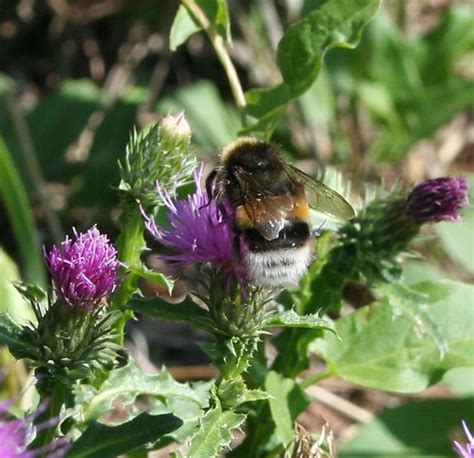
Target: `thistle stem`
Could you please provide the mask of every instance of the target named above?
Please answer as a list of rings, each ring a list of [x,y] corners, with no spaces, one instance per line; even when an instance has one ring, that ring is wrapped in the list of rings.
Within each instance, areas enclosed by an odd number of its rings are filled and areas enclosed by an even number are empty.
[[[40,448],[51,443],[55,438],[59,422],[59,418],[64,401],[67,388],[64,384],[57,382],[44,393],[42,393],[41,398],[42,403],[49,402],[45,411],[35,419],[35,424],[39,429],[36,437],[32,445],[35,448]]]
[[[118,256],[121,262],[125,264],[128,268],[141,268],[141,262],[140,256],[145,247],[144,234],[144,226],[142,217],[137,208],[129,208],[122,213],[121,221],[122,231],[117,242],[118,252]],[[112,304],[113,308],[120,308],[125,305],[137,289],[138,275],[133,272],[128,272],[113,297]],[[119,337],[119,343],[123,345],[124,333],[124,328],[127,321],[133,317],[133,313],[128,311],[124,313],[117,323],[117,330]]]
[[[232,93],[237,107],[241,114],[241,121],[244,128],[246,125],[246,114],[245,116],[246,101],[244,93],[235,67],[226,48],[224,40],[220,34],[214,28],[205,14],[199,6],[194,0],[182,0],[182,3],[201,26],[206,33],[227,76]]]

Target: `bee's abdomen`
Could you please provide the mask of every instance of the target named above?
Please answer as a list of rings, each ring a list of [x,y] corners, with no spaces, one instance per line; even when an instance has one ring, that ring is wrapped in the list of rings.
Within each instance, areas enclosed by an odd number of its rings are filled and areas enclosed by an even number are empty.
[[[297,248],[306,244],[310,238],[310,228],[307,223],[300,221],[292,221],[290,220],[285,222],[283,229],[280,232],[278,237],[272,240],[267,240],[255,228],[244,229],[243,232],[249,251],[254,252],[270,251],[282,249]]]
[[[248,229],[243,232],[248,249],[247,258],[247,266],[250,278],[256,284],[267,286],[281,286],[286,283],[296,283],[306,271],[311,261],[310,230],[309,225],[300,221],[287,221],[278,238],[271,240],[266,240],[254,229]]]

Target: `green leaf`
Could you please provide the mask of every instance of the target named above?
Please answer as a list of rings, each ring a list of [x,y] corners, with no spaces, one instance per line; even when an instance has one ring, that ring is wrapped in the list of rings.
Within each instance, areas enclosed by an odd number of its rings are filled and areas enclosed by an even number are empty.
[[[396,457],[449,457],[453,456],[452,445],[453,433],[458,432],[457,437],[462,438],[464,434],[461,429],[461,419],[465,419],[470,425],[474,424],[474,397],[465,399],[430,399],[414,401],[392,409],[387,409],[372,421],[362,426],[357,435],[348,442],[342,445],[338,455],[340,458],[365,457],[377,458]]]
[[[246,93],[247,105],[247,114],[257,119],[257,123],[250,127],[247,131],[257,130],[266,132],[267,138],[276,126],[288,103],[304,93],[312,84],[318,75],[326,52],[330,49],[336,47],[355,47],[359,42],[363,27],[371,20],[379,6],[379,0],[329,0],[320,7],[289,27],[279,44],[277,52],[277,61],[283,79],[282,83],[271,88],[259,89],[252,89]]]
[[[389,298],[390,304],[395,315],[402,314],[411,320],[416,331],[425,335],[433,341],[437,347],[441,357],[443,359],[448,349],[448,345],[439,327],[432,319],[429,312],[423,305],[428,299],[428,295],[402,285],[397,283],[380,285],[375,291],[377,297],[384,296]]]
[[[114,457],[133,450],[143,445],[156,440],[160,437],[177,429],[182,425],[182,421],[173,415],[169,414],[153,416],[143,412],[142,414],[128,422],[114,427],[108,426],[94,421],[75,443],[66,455],[71,458],[102,457]]]
[[[403,266],[402,280],[404,284],[408,286],[425,281],[434,281],[444,279],[446,278],[446,273],[440,270],[433,265],[426,262],[418,261],[412,260],[414,261],[404,261]]]
[[[137,367],[131,358],[126,366],[112,371],[108,379],[97,389],[90,385],[80,385],[75,388],[75,408],[68,413],[82,424],[87,424],[91,421],[96,420],[113,409],[113,403],[118,397],[123,403],[132,417],[140,413],[136,403],[138,397],[146,396],[148,400],[148,412],[156,415],[168,413],[172,413],[182,420],[183,425],[169,437],[163,439],[181,442],[187,439],[194,431],[199,420],[208,404],[209,383],[200,383],[192,385],[176,382],[165,369],[155,374],[144,373]]]
[[[31,357],[34,353],[34,346],[25,332],[22,327],[15,323],[8,314],[2,313],[0,316],[0,343],[8,346],[11,353],[18,359],[25,357]]]
[[[430,336],[421,327],[414,324],[413,319],[392,306],[390,296],[337,320],[336,331],[341,340],[328,333],[312,343],[311,350],[321,356],[327,363],[329,372],[363,386],[397,392],[419,392],[440,379],[446,371],[452,368],[474,365],[474,357],[472,350],[474,343],[474,319],[472,305],[474,286],[446,280],[435,283],[427,282],[416,285],[416,291],[425,295],[425,302],[419,304],[420,310],[428,314],[447,345],[447,350],[443,359],[440,355],[439,348]]]
[[[299,315],[293,310],[287,310],[274,314],[265,321],[265,327],[282,327],[297,328],[320,329],[328,330],[335,333],[335,327],[333,322],[327,318],[322,317],[318,314]]]
[[[239,414],[228,410],[224,412],[217,400],[217,404],[209,410],[201,420],[198,431],[193,437],[191,441],[191,445],[188,451],[187,456],[195,458],[210,458],[220,456],[219,454],[224,447],[228,447],[233,438],[233,431],[237,428],[242,425],[246,417],[246,414]]]
[[[140,267],[136,268],[131,268],[130,271],[137,276],[153,282],[165,288],[170,294],[173,288],[174,282],[162,273],[153,271],[148,269],[144,264]]]
[[[200,408],[205,407],[205,402],[201,401],[197,393],[187,384],[177,383],[165,369],[155,374],[143,373],[135,364],[131,358],[126,366],[114,370],[98,390],[86,385],[78,387],[76,391],[76,404],[82,404],[82,416],[87,421],[96,420],[112,409],[114,400],[119,396],[125,405],[133,405],[138,395],[145,395],[160,400],[164,406],[169,406],[176,400],[194,404]]]
[[[231,42],[230,22],[230,18],[227,4],[227,0],[196,0],[196,2],[202,9],[211,23],[219,34],[228,42]]]
[[[132,298],[126,307],[136,312],[144,313],[148,315],[173,321],[179,321],[186,322],[194,326],[212,333],[219,333],[220,331],[215,326],[215,324],[208,311],[198,305],[189,295],[182,302],[174,304],[170,303],[159,297],[149,300],[145,300],[136,298]]]
[[[227,42],[231,42],[230,19],[228,8],[226,0],[196,0],[196,4],[200,7],[215,29]],[[191,36],[202,29],[201,25],[196,20],[185,5],[181,4],[178,10],[172,25],[170,33],[170,48],[173,52]]]
[[[295,432],[294,423],[298,415],[308,407],[310,403],[309,399],[304,392],[294,380],[283,377],[275,371],[270,371],[267,376],[265,383],[266,391],[272,396],[269,400],[270,408],[273,420],[275,423],[277,432],[283,444],[286,446],[294,440]]]
[[[448,371],[443,378],[442,383],[451,390],[455,393],[461,396],[474,396],[474,367],[464,367],[460,368],[456,368]]]
[[[9,150],[0,136],[0,197],[4,203],[8,217],[14,233],[16,242],[22,259],[26,279],[30,281],[46,285],[46,278],[43,258],[40,247],[40,242],[31,209],[24,186],[13,162]]]
[[[170,42],[170,47],[171,51],[175,51],[180,45],[187,41],[188,38],[193,35],[197,32],[201,30],[201,27],[190,13],[186,7],[182,5],[180,5],[171,27],[169,40]]]
[[[15,323],[23,323],[34,319],[34,315],[29,305],[17,289],[14,282],[19,281],[20,277],[17,266],[2,248],[0,248],[0,272],[2,273],[0,276],[0,313],[8,313]]]

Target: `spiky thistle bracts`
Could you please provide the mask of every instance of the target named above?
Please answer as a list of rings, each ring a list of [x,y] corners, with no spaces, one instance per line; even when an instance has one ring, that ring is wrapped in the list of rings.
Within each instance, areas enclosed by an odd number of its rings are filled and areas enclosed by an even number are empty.
[[[407,249],[408,245],[418,234],[422,224],[443,221],[457,221],[460,217],[460,210],[467,202],[467,183],[464,178],[444,177],[426,181],[416,186],[406,194],[396,189],[385,197],[375,199],[359,212],[357,216],[340,228],[338,241],[329,253],[325,263],[317,276],[312,279],[311,286],[312,296],[304,313],[311,313],[319,309],[331,309],[339,307],[344,285],[349,281],[366,281],[370,284],[379,281],[392,281],[402,273],[398,256]]]
[[[131,136],[126,148],[125,157],[119,162],[121,181],[118,188],[122,199],[122,205],[127,209],[129,203],[135,209],[137,202],[148,209],[160,204],[159,197],[155,190],[155,184],[158,180],[164,189],[169,190],[188,182],[196,163],[195,157],[191,152],[191,129],[183,113],[163,117],[157,122],[147,126],[139,132],[134,132]]]

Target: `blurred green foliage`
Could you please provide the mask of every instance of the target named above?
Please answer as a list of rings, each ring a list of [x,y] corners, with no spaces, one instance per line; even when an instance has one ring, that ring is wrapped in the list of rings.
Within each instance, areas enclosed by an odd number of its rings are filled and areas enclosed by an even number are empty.
[[[13,161],[0,160],[0,177],[18,170],[14,185],[0,182],[0,312],[7,309],[19,321],[28,317],[10,281],[20,277],[16,263],[22,267],[24,278],[41,281],[40,254],[31,249],[53,238],[25,148],[19,133],[18,118],[26,123],[28,134],[53,211],[67,228],[73,224],[84,227],[95,221],[115,233],[111,217],[117,209],[118,159],[122,158],[132,127],[144,125],[153,117],[184,109],[193,130],[198,157],[215,160],[215,151],[236,137],[243,127],[220,64],[192,18],[182,9],[172,25],[179,2],[163,2],[159,8],[147,1],[127,2],[106,12],[70,2],[64,10],[52,9],[48,3],[37,2],[30,10],[18,8],[23,2],[9,1],[2,6],[6,15],[0,21],[0,132],[7,146],[2,153]],[[474,102],[474,13],[468,2],[456,1],[416,10],[418,0],[386,2],[362,35],[357,49],[329,49],[356,45],[367,18],[375,13],[376,1],[356,0],[366,11],[341,28],[331,26],[332,11],[326,0],[306,0],[296,12],[282,1],[273,7],[281,29],[290,31],[276,52],[267,51],[278,32],[265,17],[264,1],[231,2],[229,12],[224,1],[198,0],[218,29],[230,43],[229,13],[232,20],[232,55],[245,90],[249,104],[247,112],[258,120],[251,130],[270,135],[295,159],[315,158],[320,166],[327,161],[343,168],[353,178],[355,190],[364,190],[368,180],[377,183],[384,177],[410,181],[402,172],[411,172],[408,160],[422,141],[430,143],[436,151],[439,132],[461,117],[467,121],[454,133],[459,144],[448,162],[439,158],[409,175],[420,179],[429,173],[473,174],[472,163],[461,161],[463,152],[473,148],[473,139],[467,132]],[[472,371],[448,368],[472,363],[472,337],[464,327],[473,313],[466,286],[456,284],[446,301],[429,300],[430,316],[452,346],[441,369],[434,363],[440,349],[431,333],[413,327],[414,320],[388,313],[393,306],[381,300],[337,321],[342,343],[329,333],[312,348],[329,362],[330,370],[349,381],[374,388],[408,392],[418,391],[444,376],[444,383],[461,396],[472,396]],[[387,411],[366,426],[341,449],[341,456],[396,454],[400,456],[450,453],[448,436],[461,418],[470,419],[473,398],[416,401]],[[434,231],[441,241],[421,240],[416,246],[422,258],[404,265],[404,282],[410,286],[447,277],[471,281],[474,275],[472,234],[474,230],[474,209],[465,209],[463,223],[438,225]],[[227,443],[231,436],[220,428],[226,421],[236,428],[244,419],[237,415],[227,419],[217,406],[205,416],[206,432],[220,434],[219,442]],[[293,381],[270,373],[266,389],[297,399],[302,411],[307,402]],[[269,403],[282,442],[290,442],[292,422],[299,412],[281,411],[282,405]],[[178,409],[189,409],[183,429],[195,424],[204,407],[194,391]],[[24,188],[30,197],[4,217],[11,198]],[[117,376],[118,386],[135,371],[127,365]],[[159,382],[172,387],[171,393],[188,388],[166,379]],[[154,413],[164,413],[158,395],[153,404]],[[393,333],[380,336],[378,320]],[[91,401],[103,393],[78,393]],[[422,332],[424,349],[412,346]],[[132,390],[126,393],[131,403],[138,394]],[[311,29],[311,34],[300,33],[302,25]],[[33,241],[37,225],[41,241]],[[169,31],[174,55],[168,50]],[[183,438],[179,429],[172,438]],[[351,2],[339,2],[350,10]],[[432,412],[443,412],[434,419]]]

